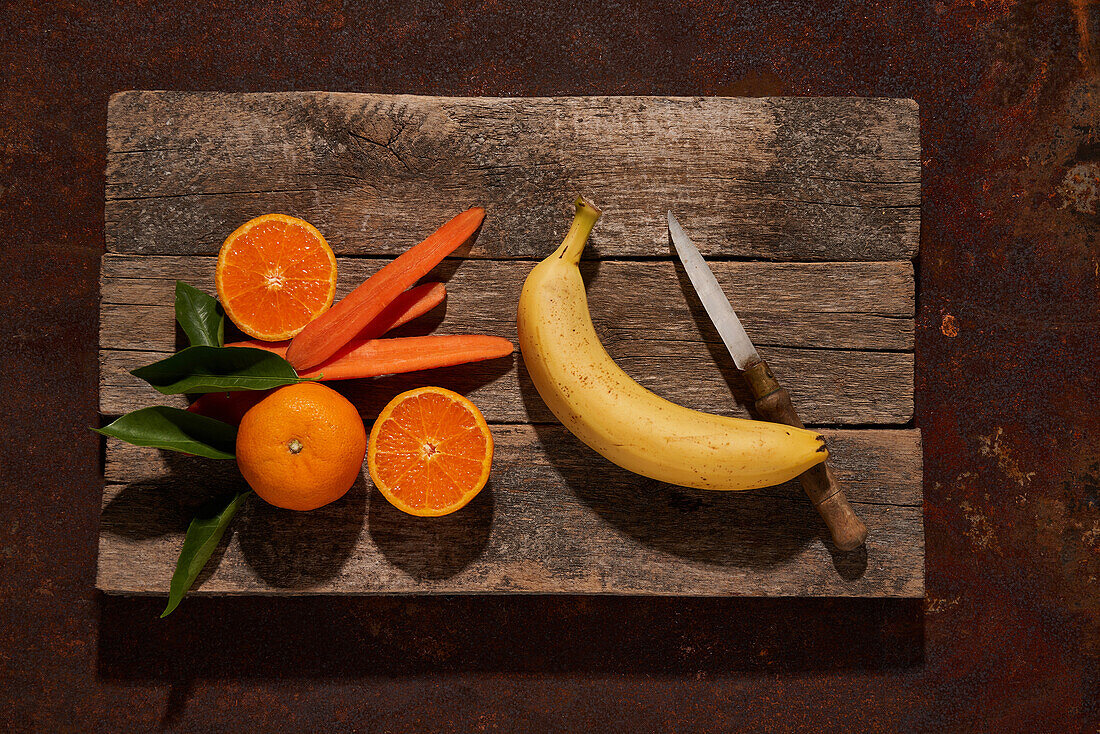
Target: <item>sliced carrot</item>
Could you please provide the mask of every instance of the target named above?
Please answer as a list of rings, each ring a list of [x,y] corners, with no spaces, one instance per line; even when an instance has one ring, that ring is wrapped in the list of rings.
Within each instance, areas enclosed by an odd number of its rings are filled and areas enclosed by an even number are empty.
[[[427,283],[403,292],[373,320],[361,332],[357,342],[375,338],[428,312],[444,300],[446,293],[444,283]],[[187,407],[189,411],[217,419],[235,426],[239,425],[245,413],[272,391],[264,390],[209,393],[202,395]],[[284,354],[290,341],[274,342],[265,342],[254,340],[227,345],[257,347]]]
[[[482,223],[485,213],[484,208],[476,207],[461,213],[445,224],[422,242],[404,253],[384,267],[326,312],[311,322],[293,339],[286,353],[287,360],[300,372],[323,363],[351,341],[401,293],[426,274],[445,257],[469,239]]]
[[[512,354],[515,346],[505,338],[485,335],[430,335],[428,336],[369,340],[348,345],[330,360],[300,375],[302,376],[330,380],[352,379],[410,372],[444,367],[504,357]]]
[[[364,341],[379,337],[391,330],[407,323],[426,313],[442,302],[446,295],[445,285],[441,283],[428,283],[403,292],[359,333],[355,341]],[[276,352],[285,358],[286,351],[290,344],[290,340],[263,343],[259,340],[249,340],[225,345],[228,346],[241,346],[268,349]]]
[[[446,296],[446,289],[444,283],[424,283],[401,293],[372,320],[357,336],[356,340],[367,340],[376,338],[425,314],[440,304]]]
[[[438,368],[508,356],[514,352],[514,345],[501,337],[482,335],[430,335],[428,336],[354,341],[343,348],[331,359],[309,370],[299,371],[301,377],[319,379],[323,381],[365,378]],[[246,341],[225,345],[261,348],[285,356],[288,348],[271,342]]]

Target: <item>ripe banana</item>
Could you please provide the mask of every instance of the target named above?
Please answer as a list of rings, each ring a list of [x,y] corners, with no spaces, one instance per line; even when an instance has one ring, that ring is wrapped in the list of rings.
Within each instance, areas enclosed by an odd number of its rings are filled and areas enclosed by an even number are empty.
[[[524,283],[518,309],[518,331],[522,355],[535,387],[552,412],[577,438],[619,466],[652,479],[692,488],[738,490],[774,485],[795,477],[828,457],[822,437],[815,432],[779,424],[721,416],[692,410],[665,400],[634,381],[608,356],[593,327],[578,262],[600,210],[578,197],[575,219],[562,244],[553,254],[534,267]]]

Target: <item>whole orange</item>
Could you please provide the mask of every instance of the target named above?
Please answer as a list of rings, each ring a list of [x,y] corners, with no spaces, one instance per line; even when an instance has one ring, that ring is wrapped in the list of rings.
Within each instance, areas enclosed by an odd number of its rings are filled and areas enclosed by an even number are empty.
[[[236,440],[236,459],[241,472],[248,483],[261,498],[278,507],[295,510],[312,510],[337,500],[347,492],[360,474],[367,443],[365,428],[357,410],[347,399],[332,389],[315,382],[304,382],[279,388],[248,411],[241,421]]]

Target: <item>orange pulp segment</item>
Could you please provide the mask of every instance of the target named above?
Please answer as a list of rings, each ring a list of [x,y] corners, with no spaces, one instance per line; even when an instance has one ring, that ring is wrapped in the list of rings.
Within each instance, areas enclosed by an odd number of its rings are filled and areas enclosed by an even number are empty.
[[[228,316],[245,334],[264,341],[275,341],[288,339],[299,333],[308,323],[328,309],[334,301],[337,266],[334,253],[318,230],[303,220],[282,214],[268,214],[250,220],[231,233],[221,248],[216,268],[216,285],[218,297]]]
[[[462,508],[480,492],[488,480],[493,454],[493,439],[483,416],[476,406],[463,396],[441,387],[423,387],[399,394],[382,410],[371,431],[368,448],[368,467],[372,480],[386,499],[398,509],[415,516],[442,516]]]

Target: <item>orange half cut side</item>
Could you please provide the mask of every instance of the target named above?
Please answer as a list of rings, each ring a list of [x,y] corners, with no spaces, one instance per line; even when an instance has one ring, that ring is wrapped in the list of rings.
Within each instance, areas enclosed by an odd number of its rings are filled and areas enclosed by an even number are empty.
[[[304,220],[281,214],[267,214],[248,221],[228,236],[220,251],[216,268],[216,286],[218,297],[229,318],[247,335],[265,341],[277,341],[291,338],[332,305],[335,294],[337,267],[335,255],[319,231]]]
[[[370,476],[384,497],[398,509],[415,516],[442,516],[456,511],[471,501],[487,483],[493,455],[493,439],[482,414],[472,402],[455,392],[440,387],[423,387],[399,394],[383,410],[374,424],[368,446],[368,465]]]

